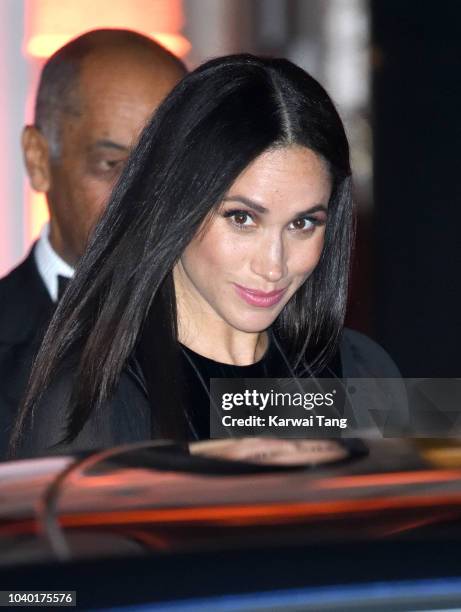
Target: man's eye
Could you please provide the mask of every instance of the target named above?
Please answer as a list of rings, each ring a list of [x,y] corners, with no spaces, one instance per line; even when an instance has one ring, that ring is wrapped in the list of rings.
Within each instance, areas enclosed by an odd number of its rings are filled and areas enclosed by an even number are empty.
[[[121,173],[127,160],[127,157],[117,158],[98,156],[89,158],[87,169],[89,174],[93,175],[93,176],[102,180],[113,182]]]
[[[121,167],[124,161],[125,160],[121,160],[117,159],[119,160],[102,160],[101,163],[102,168],[103,168],[107,170],[112,170],[116,168]]]

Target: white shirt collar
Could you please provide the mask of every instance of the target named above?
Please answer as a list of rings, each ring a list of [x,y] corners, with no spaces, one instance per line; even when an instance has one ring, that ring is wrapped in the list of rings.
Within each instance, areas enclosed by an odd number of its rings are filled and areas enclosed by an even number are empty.
[[[40,275],[54,303],[58,300],[58,275],[69,278],[73,277],[74,273],[74,269],[70,266],[55,252],[50,243],[48,238],[49,232],[49,224],[46,224],[43,228],[34,250],[35,261]]]

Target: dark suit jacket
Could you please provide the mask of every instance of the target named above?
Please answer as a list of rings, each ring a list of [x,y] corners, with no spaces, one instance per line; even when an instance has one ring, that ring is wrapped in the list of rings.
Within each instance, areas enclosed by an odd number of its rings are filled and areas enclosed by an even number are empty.
[[[37,269],[32,249],[24,261],[0,281],[0,457],[4,456],[9,439],[10,431],[16,417],[18,407],[26,388],[33,360],[38,350],[45,330],[54,310],[54,305],[42,280]]]

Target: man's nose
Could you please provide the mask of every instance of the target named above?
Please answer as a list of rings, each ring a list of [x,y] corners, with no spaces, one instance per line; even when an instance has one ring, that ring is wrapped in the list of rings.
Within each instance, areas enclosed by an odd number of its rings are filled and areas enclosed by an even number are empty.
[[[287,272],[287,268],[285,258],[285,251],[282,238],[281,236],[269,235],[255,242],[253,255],[251,263],[251,269],[254,273],[270,283],[276,283],[286,276]]]

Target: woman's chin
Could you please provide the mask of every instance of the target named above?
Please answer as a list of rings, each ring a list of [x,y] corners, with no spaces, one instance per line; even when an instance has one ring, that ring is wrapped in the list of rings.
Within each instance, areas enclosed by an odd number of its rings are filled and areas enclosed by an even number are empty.
[[[243,318],[239,319],[235,319],[230,323],[232,327],[246,333],[260,333],[266,330],[271,326],[275,319],[275,317],[265,317],[257,320],[250,320]]]
[[[225,319],[234,329],[248,333],[261,333],[269,328],[280,314],[281,308],[273,309],[261,309],[255,310],[253,307],[251,310],[245,309],[243,311],[231,312],[229,314]]]

